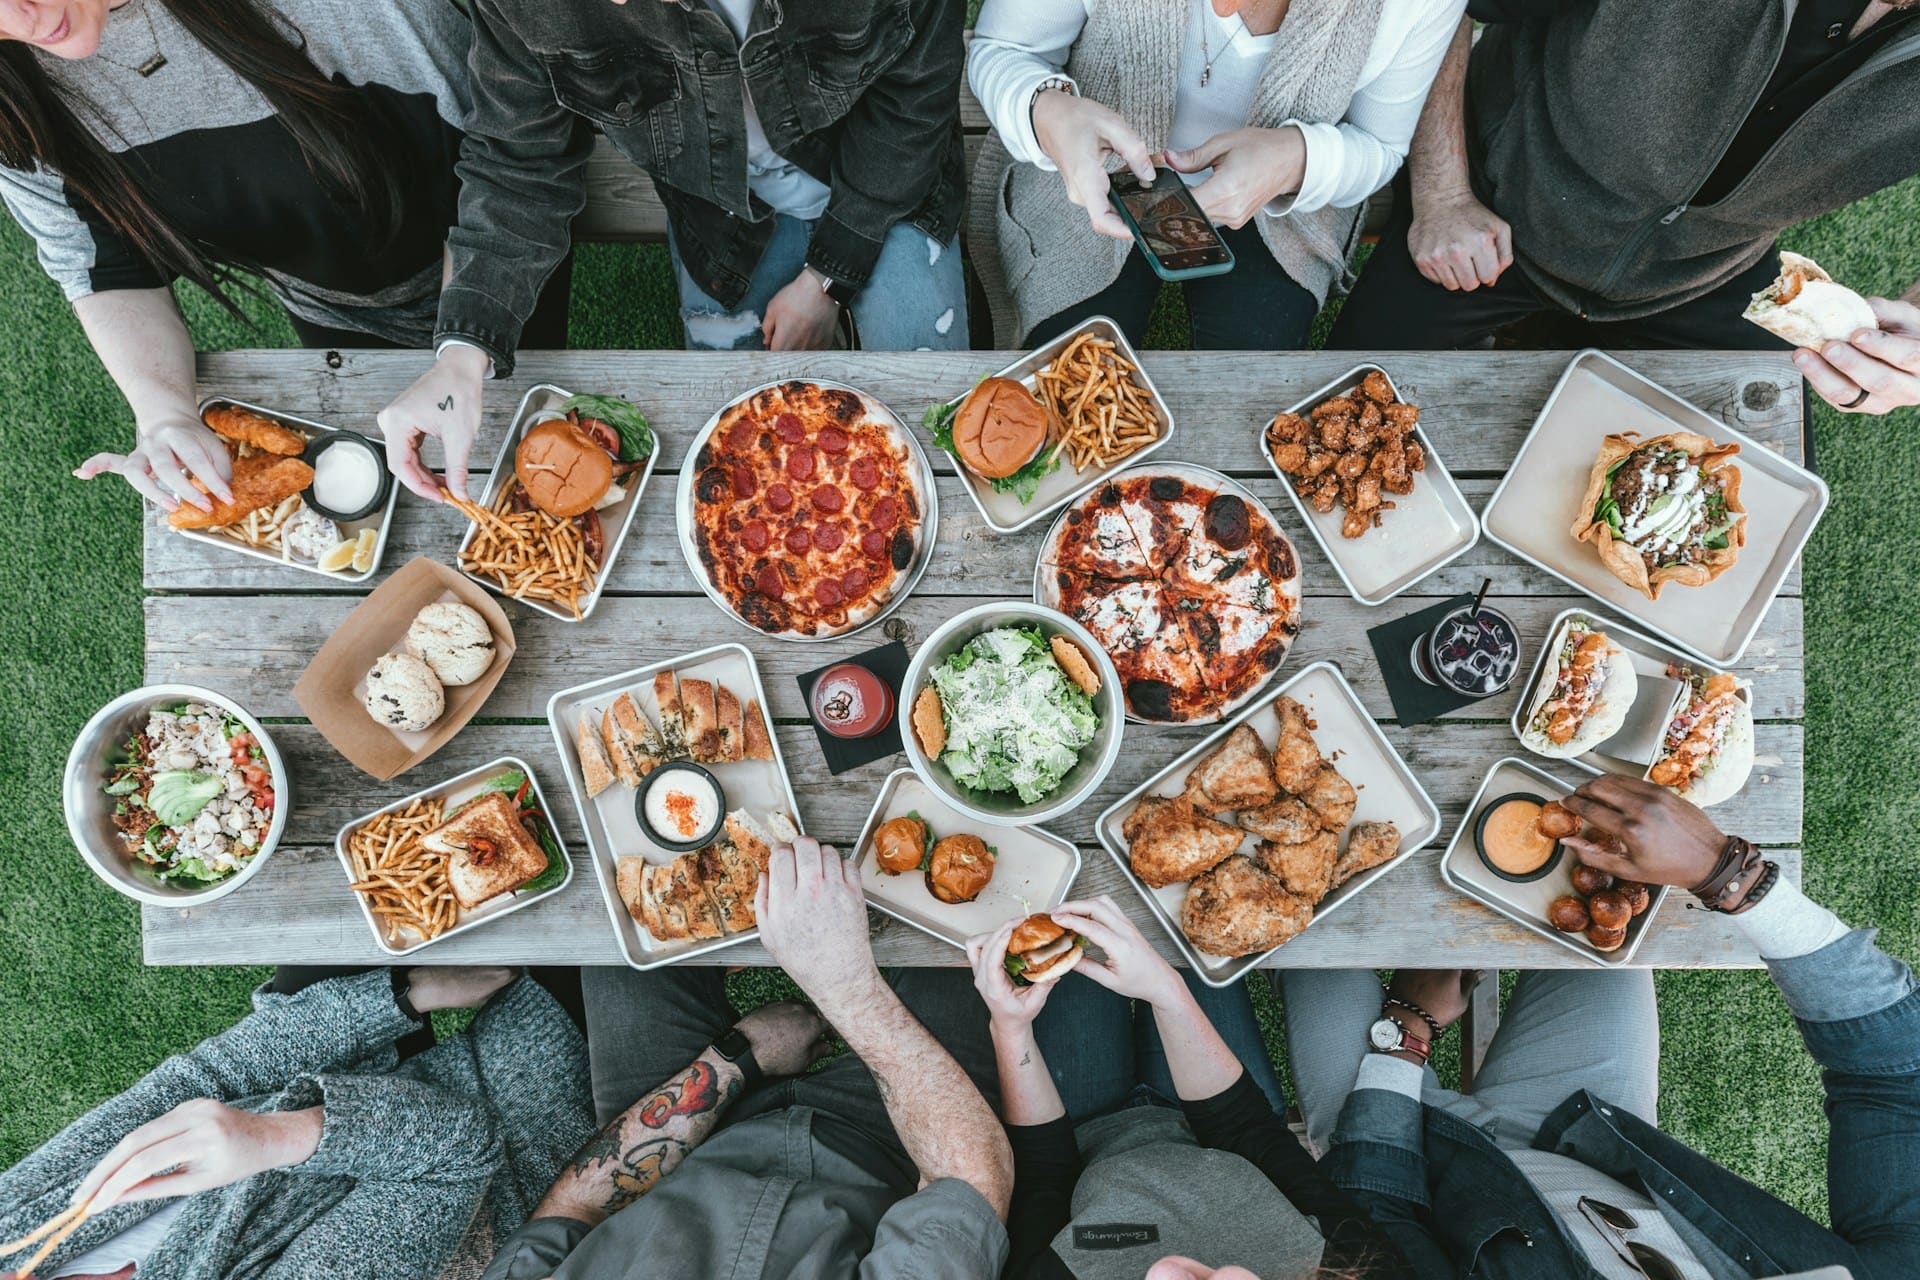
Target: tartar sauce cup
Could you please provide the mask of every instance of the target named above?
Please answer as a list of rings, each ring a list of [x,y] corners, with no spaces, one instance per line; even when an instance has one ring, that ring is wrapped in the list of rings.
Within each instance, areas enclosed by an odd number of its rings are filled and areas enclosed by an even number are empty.
[[[309,506],[337,522],[352,522],[371,516],[386,500],[392,478],[386,467],[383,450],[375,442],[357,432],[336,430],[313,437],[303,456],[316,474],[305,495]]]

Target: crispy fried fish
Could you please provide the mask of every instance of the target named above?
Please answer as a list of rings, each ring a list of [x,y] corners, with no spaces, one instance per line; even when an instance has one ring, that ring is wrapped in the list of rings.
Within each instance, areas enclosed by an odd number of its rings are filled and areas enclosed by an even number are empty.
[[[1336,863],[1340,853],[1338,839],[1332,832],[1316,830],[1312,837],[1303,842],[1291,844],[1263,841],[1254,850],[1253,859],[1259,867],[1281,881],[1287,890],[1317,904],[1332,887]]]
[[[1220,956],[1240,956],[1277,947],[1302,931],[1312,919],[1313,905],[1305,898],[1289,892],[1279,881],[1246,858],[1235,855],[1193,881],[1182,908],[1182,930],[1199,949]]]
[[[1273,704],[1280,720],[1280,735],[1273,754],[1275,779],[1279,787],[1290,793],[1300,794],[1306,791],[1320,770],[1322,759],[1312,735],[1305,709],[1294,699],[1282,696]]]
[[[239,522],[253,511],[273,507],[285,499],[306,489],[313,482],[314,470],[299,458],[264,453],[233,459],[230,502],[214,498],[212,511],[205,511],[184,502],[169,515],[169,525],[179,529],[200,529],[221,527]],[[208,491],[196,481],[196,487]]]
[[[1314,811],[1324,829],[1337,832],[1351,821],[1357,800],[1355,789],[1332,765],[1324,765],[1307,786],[1299,792],[1300,796]]]
[[[1401,836],[1396,825],[1390,822],[1365,821],[1356,825],[1349,837],[1347,848],[1333,868],[1333,886],[1337,887],[1355,875],[1391,860],[1399,851]]]
[[[1267,804],[1277,793],[1271,757],[1256,731],[1250,725],[1242,724],[1231,732],[1219,747],[1198,762],[1188,776],[1186,794],[1199,806],[1213,811],[1242,809]]]
[[[1128,841],[1132,869],[1145,883],[1155,888],[1190,879],[1205,872],[1236,851],[1245,836],[1239,828],[1198,813],[1190,800],[1183,797],[1144,797],[1123,823],[1123,834]]]
[[[249,445],[270,454],[293,457],[303,455],[308,443],[303,435],[260,414],[229,404],[215,404],[204,412],[203,419],[210,428],[225,439]]]

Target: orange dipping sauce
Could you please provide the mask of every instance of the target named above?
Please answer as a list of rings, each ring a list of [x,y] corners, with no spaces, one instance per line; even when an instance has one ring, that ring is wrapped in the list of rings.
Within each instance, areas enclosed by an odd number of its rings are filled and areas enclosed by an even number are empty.
[[[1498,870],[1513,876],[1525,876],[1539,870],[1552,855],[1556,842],[1538,833],[1535,825],[1543,806],[1535,801],[1515,798],[1501,802],[1485,816],[1481,841],[1485,857]]]

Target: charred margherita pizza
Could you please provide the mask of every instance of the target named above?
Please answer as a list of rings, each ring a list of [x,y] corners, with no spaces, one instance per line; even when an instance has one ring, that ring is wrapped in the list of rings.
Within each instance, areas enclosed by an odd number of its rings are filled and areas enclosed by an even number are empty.
[[[690,538],[702,573],[716,596],[747,624],[769,634],[817,639],[842,634],[875,618],[897,599],[926,536],[928,505],[913,444],[887,411],[854,390],[795,381],[764,388],[725,410],[691,460]]]
[[[1129,712],[1139,719],[1166,722],[1218,720],[1253,693],[1280,664],[1299,626],[1299,574],[1292,546],[1263,507],[1237,493],[1226,481],[1198,468],[1144,467],[1114,477],[1063,513],[1041,554],[1040,599],[1086,625],[1109,653],[1120,675]]]

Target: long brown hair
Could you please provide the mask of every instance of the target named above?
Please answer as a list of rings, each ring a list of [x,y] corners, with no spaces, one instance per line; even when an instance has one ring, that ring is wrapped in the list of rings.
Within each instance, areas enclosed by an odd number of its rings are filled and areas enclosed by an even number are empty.
[[[366,219],[370,254],[389,247],[402,219],[400,161],[386,141],[391,131],[376,127],[370,107],[359,91],[326,78],[270,14],[252,0],[135,0],[139,3],[160,3],[187,32],[260,93],[299,146],[310,172],[333,196],[357,207]],[[73,105],[24,44],[11,40],[0,44],[0,165],[28,171],[38,162],[61,176],[72,198],[84,203],[162,275],[187,278],[239,314],[225,287],[234,281],[233,271],[161,214],[137,170],[143,166],[130,153],[112,154],[77,117]]]

